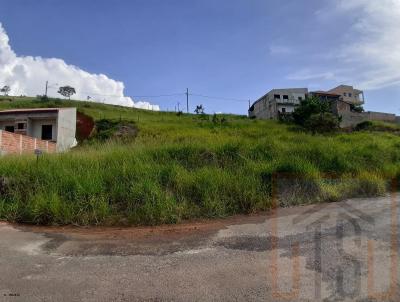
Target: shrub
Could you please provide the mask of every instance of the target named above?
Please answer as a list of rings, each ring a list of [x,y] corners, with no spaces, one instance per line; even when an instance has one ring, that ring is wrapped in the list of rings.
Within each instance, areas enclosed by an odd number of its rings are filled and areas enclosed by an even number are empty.
[[[320,101],[321,100],[317,97],[313,96],[312,97],[308,97],[304,100],[302,100],[299,106],[295,108],[294,112],[293,113],[293,118],[296,124],[303,126],[304,126],[309,119],[312,115],[317,114],[329,112],[330,107],[329,103]]]
[[[371,121],[365,121],[360,123],[355,126],[355,130],[358,131],[365,130],[371,128],[373,124]]]
[[[91,139],[93,141],[104,141],[109,140],[113,138],[115,139],[128,140],[136,137],[137,133],[137,129],[134,123],[121,120],[117,121],[106,119],[102,119],[95,122],[95,131]]]
[[[364,112],[364,109],[362,105],[360,105],[350,104],[350,110],[354,112],[360,113]]]
[[[319,132],[320,133],[324,133],[331,132],[335,131],[339,129],[339,121],[337,117],[330,113],[317,113],[319,114],[314,114],[309,117],[306,121],[304,125],[305,128],[315,133]]]
[[[294,110],[293,115],[293,119],[295,123],[313,132],[321,132],[321,133],[334,131],[338,129],[340,124],[340,118],[330,112],[330,103],[322,101],[317,97],[313,96],[307,98],[301,102],[299,106]]]

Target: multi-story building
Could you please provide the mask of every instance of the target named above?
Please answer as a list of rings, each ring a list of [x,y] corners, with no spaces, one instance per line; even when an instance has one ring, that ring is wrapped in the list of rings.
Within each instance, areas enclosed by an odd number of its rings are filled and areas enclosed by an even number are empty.
[[[353,88],[353,86],[345,85],[340,85],[326,92],[333,94],[336,94],[341,96],[341,100],[347,103],[357,105],[361,105],[365,103],[363,91],[356,89]]]
[[[308,93],[308,88],[288,88],[286,89],[274,89],[269,92],[255,102],[253,104],[249,109],[249,117],[253,118],[268,119],[278,119],[280,114],[285,114],[292,113],[297,105],[299,105],[301,101],[305,99]]]

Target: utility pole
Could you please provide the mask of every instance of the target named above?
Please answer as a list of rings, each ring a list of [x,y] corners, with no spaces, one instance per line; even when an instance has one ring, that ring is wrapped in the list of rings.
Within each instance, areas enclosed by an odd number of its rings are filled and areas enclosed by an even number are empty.
[[[178,112],[180,112],[180,103],[178,102],[177,104],[178,108]]]
[[[45,95],[43,96],[47,97],[48,87],[48,81],[46,81],[45,91]]]
[[[251,100],[248,101],[249,106],[249,110],[251,106]]]
[[[189,91],[187,87],[186,93],[186,97],[187,109],[187,113],[189,113]]]

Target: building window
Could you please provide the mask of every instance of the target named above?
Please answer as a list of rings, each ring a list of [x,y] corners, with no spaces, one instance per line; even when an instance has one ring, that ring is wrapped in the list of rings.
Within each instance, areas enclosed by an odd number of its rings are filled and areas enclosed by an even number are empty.
[[[352,97],[352,93],[349,93],[348,96],[351,97]]]
[[[347,96],[347,93],[345,92],[342,94],[345,96]]]
[[[42,125],[42,132],[41,139],[44,140],[52,140],[52,125]]]
[[[274,97],[274,99],[280,99],[280,95],[279,94],[275,94]]]
[[[24,123],[18,123],[17,125],[17,129],[19,130],[23,130],[27,127],[24,127],[27,125]]]
[[[299,101],[302,101],[303,99],[300,95],[298,98]]]
[[[286,108],[282,108],[281,111],[282,109],[282,113],[286,113]]]
[[[15,129],[14,126],[12,126],[8,125],[10,126],[5,126],[5,130],[4,128],[5,131],[14,133]]]
[[[290,99],[289,98],[289,96],[287,95],[283,95],[283,99],[286,100]]]

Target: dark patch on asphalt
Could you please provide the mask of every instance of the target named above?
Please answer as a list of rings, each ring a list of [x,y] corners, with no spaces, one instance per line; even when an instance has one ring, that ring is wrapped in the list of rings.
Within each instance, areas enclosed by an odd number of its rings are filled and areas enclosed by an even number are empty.
[[[273,240],[277,241],[277,248],[284,250],[290,250],[295,242],[301,245],[313,244],[315,241],[315,234],[312,230],[298,234],[294,235],[289,235],[282,237],[278,237],[270,236],[266,237],[254,236],[236,236],[218,240],[215,245],[224,247],[228,249],[248,251],[257,251],[255,252],[271,251],[273,248]],[[354,235],[349,233],[337,233],[337,227],[330,228],[324,229],[320,236],[321,241],[323,236],[325,238],[322,240],[330,240],[337,239],[339,235],[340,239]]]
[[[50,238],[50,240],[41,246],[42,249],[49,252],[57,250],[61,245],[67,241],[68,241],[68,237],[62,234],[52,233],[53,234],[48,233],[43,235],[47,238]]]
[[[265,238],[257,236],[234,236],[236,237],[231,237],[224,239],[219,240],[216,244],[217,246],[221,246],[225,248],[235,250],[250,251],[254,251],[259,252],[268,251],[272,249],[272,241],[273,237],[265,237]]]
[[[392,234],[384,232],[375,232],[375,222],[373,218],[362,213],[361,211],[352,209],[347,212],[353,214],[359,218],[355,218],[345,213],[338,215],[337,225],[329,228],[323,228],[324,223],[330,216],[326,215],[306,226],[307,231],[297,234],[280,237],[270,236],[266,237],[258,236],[237,236],[220,239],[214,244],[228,249],[259,252],[272,250],[273,246],[272,244],[273,240],[277,240],[277,249],[290,250],[294,243],[306,244],[311,244],[317,241],[323,240],[328,241],[342,240],[347,237],[356,236],[356,244],[360,244],[360,236],[365,236],[371,239],[389,242]],[[380,215],[390,215],[390,209],[386,209],[379,211]],[[299,223],[299,219],[293,218],[293,223]],[[319,228],[319,232],[315,231]],[[318,237],[315,236],[319,233]]]

